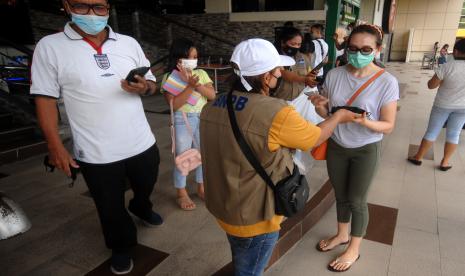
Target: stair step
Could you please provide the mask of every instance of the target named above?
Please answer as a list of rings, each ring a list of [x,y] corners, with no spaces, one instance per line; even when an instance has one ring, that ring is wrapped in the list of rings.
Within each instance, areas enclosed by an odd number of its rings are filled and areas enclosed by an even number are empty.
[[[21,127],[17,127],[12,129],[10,129],[0,131],[0,147],[8,146],[13,143],[18,142],[16,141],[28,140],[35,137],[36,136],[35,132],[36,128],[33,126],[25,126]]]
[[[32,138],[29,140],[17,141],[16,143],[8,145],[9,147],[0,146],[0,166],[6,164],[29,158],[37,155],[42,154],[47,152],[47,146],[46,142],[42,139],[38,138]]]
[[[27,139],[23,139],[12,142],[8,144],[3,145],[0,145],[0,152],[5,152],[32,145],[39,143],[44,141],[44,139],[39,137],[30,137]]]
[[[13,114],[9,113],[4,113],[6,114],[0,114],[0,131],[6,130],[11,128],[13,125]]]

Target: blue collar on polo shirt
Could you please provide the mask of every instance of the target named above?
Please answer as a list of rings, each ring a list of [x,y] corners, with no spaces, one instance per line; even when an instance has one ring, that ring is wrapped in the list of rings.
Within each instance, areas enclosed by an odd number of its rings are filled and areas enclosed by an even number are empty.
[[[69,39],[74,40],[81,40],[84,38],[72,28],[70,24],[72,22],[68,22],[65,26],[64,31],[64,33]],[[118,36],[117,35],[108,24],[106,28],[107,28],[109,32],[108,39],[117,40],[118,40]]]

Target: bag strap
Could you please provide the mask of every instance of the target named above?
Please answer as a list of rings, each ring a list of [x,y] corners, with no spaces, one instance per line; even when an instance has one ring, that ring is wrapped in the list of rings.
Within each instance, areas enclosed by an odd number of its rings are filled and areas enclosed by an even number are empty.
[[[385,72],[385,70],[383,69],[381,69],[362,85],[351,97],[348,101],[346,105],[349,106],[350,106],[361,93],[365,89],[375,80]]]
[[[175,138],[176,132],[175,134],[174,119],[174,107],[173,101],[174,103],[174,98],[171,98],[169,102],[170,106],[170,112],[171,122],[170,126],[171,130],[172,149],[172,153],[175,157],[176,150],[175,152]],[[195,139],[194,134],[193,136],[193,131],[188,121],[187,116],[185,112],[182,112],[184,122],[185,122],[188,132],[192,139],[193,143],[195,147],[200,148]]]
[[[256,157],[253,153],[251,147],[247,143],[242,133],[239,128],[233,107],[232,100],[232,89],[227,96],[227,107],[228,111],[229,119],[235,138],[241,149],[241,150],[249,162],[252,166],[265,182],[274,192],[275,186],[273,182],[260,163]]]
[[[183,111],[182,110],[183,119],[186,125],[186,127],[190,136],[191,136],[193,143],[195,147],[200,148],[197,143],[193,134],[193,131],[191,127],[189,122],[188,121],[186,113]]]
[[[176,157],[175,150],[175,136],[174,119],[173,103],[173,99],[172,97],[169,101],[170,109],[170,128],[171,132],[172,148],[172,153],[174,157]]]

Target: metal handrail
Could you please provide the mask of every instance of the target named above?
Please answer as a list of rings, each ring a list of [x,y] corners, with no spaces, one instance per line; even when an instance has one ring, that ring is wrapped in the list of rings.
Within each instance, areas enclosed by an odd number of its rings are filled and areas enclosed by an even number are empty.
[[[7,55],[1,52],[0,51],[0,55],[13,62],[20,66],[18,67],[2,66],[0,64],[0,68],[1,67],[8,69],[22,69],[27,68],[27,65],[22,63]]]
[[[62,31],[58,29],[54,29],[40,26],[33,26],[34,29],[36,29],[48,32],[51,34],[57,33]]]
[[[33,50],[27,47],[16,43],[2,37],[0,37],[0,45],[3,44],[13,48],[24,53],[30,58],[32,58],[33,54]]]

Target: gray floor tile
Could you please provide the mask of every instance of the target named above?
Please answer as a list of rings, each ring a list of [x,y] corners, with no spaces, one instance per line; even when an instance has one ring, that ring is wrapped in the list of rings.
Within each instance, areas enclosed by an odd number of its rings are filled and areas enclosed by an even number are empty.
[[[438,199],[438,214],[439,218],[448,219],[448,220],[465,222],[465,194],[451,192],[441,191],[437,191]]]
[[[288,254],[269,269],[264,275],[334,275],[334,273],[327,270],[326,266],[330,262],[342,252],[343,248],[336,249],[327,253],[320,253],[314,248],[319,239],[312,237],[304,240],[294,248]],[[389,263],[389,257],[392,249],[389,246],[374,242],[364,240],[362,244],[361,253],[361,258],[353,266],[350,270],[343,273],[346,275],[386,275]]]
[[[408,227],[432,233],[437,233],[437,204],[436,191],[434,174],[434,170],[431,163],[424,161],[421,167],[410,164],[406,167],[405,176],[403,180],[403,188],[401,192],[399,206],[398,227]]]
[[[394,208],[398,208],[399,206],[400,195],[402,190],[402,186],[403,182],[401,181],[395,181],[379,177],[376,177],[373,182],[369,192],[368,198],[368,202],[380,205]]]
[[[399,227],[396,231],[389,268],[389,271],[396,273],[400,275],[436,276],[441,274],[440,259],[439,244],[438,235],[433,234],[401,227]]]
[[[453,261],[445,258],[441,259],[442,276],[465,276],[465,263],[462,259],[462,261]]]
[[[439,219],[439,237],[440,245],[441,259],[447,259],[451,261],[459,262],[465,264],[465,255],[463,254],[465,246],[465,235],[462,233],[465,233],[465,225],[463,222],[455,221],[444,219]]]

